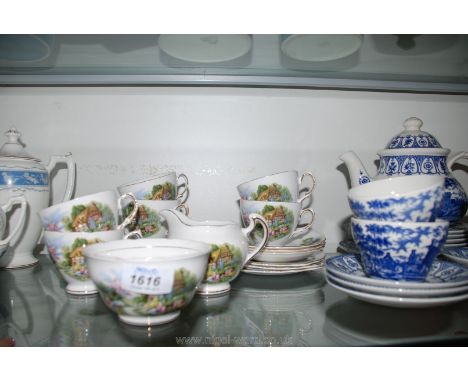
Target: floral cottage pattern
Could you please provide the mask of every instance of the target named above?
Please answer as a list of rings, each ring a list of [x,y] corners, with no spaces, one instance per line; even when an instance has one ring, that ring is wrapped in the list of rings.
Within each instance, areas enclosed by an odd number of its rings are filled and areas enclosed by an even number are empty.
[[[442,186],[435,189],[420,193],[416,196],[410,197],[398,197],[382,199],[374,199],[364,202],[360,202],[356,200],[349,199],[350,206],[354,214],[361,219],[376,220],[401,221],[413,221],[418,222],[433,221],[438,213],[443,190]]]
[[[264,201],[285,202],[289,202],[294,201],[288,188],[276,183],[268,185],[259,185],[256,191],[251,193],[247,199],[249,200]]]
[[[369,275],[389,279],[401,279],[418,281],[423,279],[427,273],[433,261],[439,253],[447,237],[447,226],[442,223],[429,226],[419,226],[412,228],[387,224],[367,223],[359,224],[353,220],[352,225],[354,238],[361,250],[361,258],[364,268]]]
[[[84,247],[101,242],[99,239],[89,240],[82,238],[76,238],[71,246],[63,245],[60,238],[49,241],[47,244],[48,251],[54,261],[61,272],[77,280],[82,281],[89,280],[88,269],[85,263],[85,259],[82,251]]]
[[[115,218],[111,209],[108,205],[94,201],[87,204],[81,204],[73,206],[70,216],[66,216],[62,218],[63,227],[66,231],[73,232],[88,232],[107,231],[115,229]]]
[[[128,227],[130,231],[141,230],[142,236],[145,238],[152,236],[159,232],[161,228],[161,222],[159,214],[155,211],[149,208],[144,205],[139,205],[138,210],[136,217]],[[133,204],[126,206],[126,217],[132,212],[133,208]]]
[[[175,186],[171,183],[167,182],[163,184],[154,185],[151,192],[144,195],[144,199],[147,200],[175,200],[176,196],[176,190]]]
[[[225,243],[220,245],[212,244],[212,248],[204,281],[209,284],[229,282],[236,277],[240,270],[243,258],[241,249],[229,243]]]
[[[263,216],[267,222],[270,231],[269,240],[276,240],[290,235],[292,230],[292,226],[294,221],[294,213],[287,208],[281,205],[276,207],[268,204],[267,203],[261,211],[257,211],[257,213]],[[263,237],[264,233],[262,228],[259,227],[255,229],[255,234],[259,237]],[[248,221],[248,218],[244,221]]]
[[[195,288],[197,284],[197,278],[195,274],[184,268],[180,268],[174,272],[174,279],[172,291],[167,294],[151,295],[131,292],[122,288],[120,274],[112,278],[108,283],[98,282],[97,285],[100,294],[105,304],[112,310],[120,315],[128,315],[137,316],[146,315],[151,316],[165,314],[179,309],[190,302],[195,292]]]

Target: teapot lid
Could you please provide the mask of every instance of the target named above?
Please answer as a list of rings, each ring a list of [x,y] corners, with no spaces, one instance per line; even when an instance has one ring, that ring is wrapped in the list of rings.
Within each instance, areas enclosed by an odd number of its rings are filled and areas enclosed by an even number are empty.
[[[21,137],[21,133],[15,128],[11,128],[4,134],[7,138],[7,142],[1,147],[0,152],[0,157],[7,158],[16,158],[20,159],[31,160],[39,162],[40,160],[31,156],[25,151],[22,143],[20,143],[19,138]]]
[[[416,117],[410,117],[403,122],[404,129],[401,133],[393,137],[384,149],[401,149],[424,148],[422,149],[431,148],[442,148],[442,147],[435,137],[421,129],[423,122],[422,120]]]

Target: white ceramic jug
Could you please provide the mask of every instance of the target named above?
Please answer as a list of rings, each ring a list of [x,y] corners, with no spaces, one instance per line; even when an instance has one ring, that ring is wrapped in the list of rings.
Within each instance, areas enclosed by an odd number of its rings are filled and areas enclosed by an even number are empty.
[[[203,295],[217,295],[228,292],[230,288],[230,282],[236,278],[244,265],[254,256],[265,247],[269,234],[268,225],[264,218],[257,214],[249,214],[249,227],[241,228],[239,224],[229,221],[194,221],[178,211],[173,209],[160,211],[160,215],[166,220],[168,227],[168,238],[202,241],[213,245],[205,277],[197,292]],[[251,253],[248,252],[248,236],[254,229],[257,223],[263,227],[263,237],[261,241]]]

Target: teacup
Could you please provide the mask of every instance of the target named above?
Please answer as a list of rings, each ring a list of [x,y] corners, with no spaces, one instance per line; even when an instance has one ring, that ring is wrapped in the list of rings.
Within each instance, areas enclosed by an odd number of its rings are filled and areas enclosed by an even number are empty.
[[[115,191],[106,191],[81,197],[46,208],[39,212],[39,215],[45,230],[59,232],[90,232],[109,231],[123,228],[129,224],[136,215],[138,207],[135,197],[130,193],[117,197]],[[123,222],[118,226],[119,213],[122,209],[122,203],[128,199],[132,201],[134,207],[131,214],[125,218]]]
[[[162,174],[141,180],[121,185],[117,187],[120,194],[122,195],[130,192],[134,194],[137,200],[167,200],[186,199],[186,195],[189,190],[188,185],[189,184],[187,176],[184,174],[180,174],[177,176],[175,172],[170,172],[168,173]],[[182,188],[179,193],[178,188]],[[181,183],[177,182],[182,179]]]
[[[308,208],[302,209],[300,202],[293,203],[279,202],[268,202],[240,200],[240,207],[243,224],[248,226],[249,222],[248,216],[253,213],[261,215],[267,221],[269,230],[269,237],[267,246],[282,246],[291,238],[309,231],[312,227],[315,216],[315,212]],[[297,228],[302,216],[306,213],[310,215],[310,220],[305,226]],[[256,230],[253,236],[256,243],[260,241],[261,237]]]
[[[444,187],[444,180],[443,176],[425,175],[408,176],[382,179],[360,185],[351,189],[348,194],[348,200],[351,208],[356,217],[363,219],[374,220],[397,221],[430,222],[434,221],[438,213],[439,207],[442,199]]]
[[[432,222],[398,222],[370,220],[351,218],[353,237],[361,251],[361,259],[364,271],[370,276],[386,279],[413,281],[423,281],[426,277],[434,260],[438,256],[447,236],[449,221],[439,220]]]
[[[240,197],[244,200],[264,201],[285,202],[298,202],[300,203],[311,195],[315,187],[316,182],[314,176],[309,172],[305,172],[299,179],[298,172],[293,170],[262,177],[243,183],[237,186]],[[305,177],[309,177],[312,182],[312,186],[306,188],[305,194],[299,198],[300,188]]]
[[[88,268],[83,255],[83,249],[87,246],[99,243],[122,239],[124,236],[124,231],[123,228],[117,230],[94,232],[90,233],[86,232],[60,232],[44,231],[44,240],[50,255],[60,273],[67,283],[66,291],[71,294],[76,294],[80,295],[97,293],[96,287],[89,277]]]
[[[189,207],[177,200],[137,200],[138,206],[138,211],[135,217],[127,228],[132,231],[140,230],[143,238],[147,238],[151,237],[156,238],[163,238],[167,236],[167,225],[163,224],[164,220],[158,211],[169,209],[175,209],[180,210],[187,216],[189,212]],[[132,202],[124,206],[124,215],[130,214],[133,208]]]
[[[21,211],[19,218],[15,226],[10,230],[10,234],[3,240],[0,239],[0,257],[3,255],[13,237],[23,228],[26,216],[27,208],[27,202],[24,196],[16,196],[18,197],[13,197],[4,205],[0,207],[0,238],[3,237],[7,224],[7,219],[6,212],[9,212],[14,205],[20,205]]]

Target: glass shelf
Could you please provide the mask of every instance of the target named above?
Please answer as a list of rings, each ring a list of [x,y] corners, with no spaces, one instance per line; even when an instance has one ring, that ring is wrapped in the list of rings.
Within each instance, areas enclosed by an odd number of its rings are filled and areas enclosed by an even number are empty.
[[[291,49],[284,48],[289,37],[280,35],[235,35],[239,40],[226,40],[226,35],[192,35],[191,40],[166,43],[163,35],[0,35],[0,85],[203,85],[298,87],[456,93],[468,93],[468,35],[309,35],[310,41],[305,40],[302,47]],[[355,45],[350,49],[350,43],[343,39],[353,36]],[[307,57],[300,56],[306,51]]]
[[[14,270],[0,270],[0,345],[33,346],[309,346],[340,346],[464,344],[468,343],[468,301],[438,308],[424,309],[393,309],[357,301],[327,285],[322,271],[318,271],[278,277],[241,274],[232,284],[232,290],[228,295],[207,299],[196,297],[175,322],[153,327],[133,327],[119,322],[115,314],[105,307],[99,296],[73,297],[65,293],[65,285],[55,267],[45,254],[39,254],[40,263],[36,267]]]

